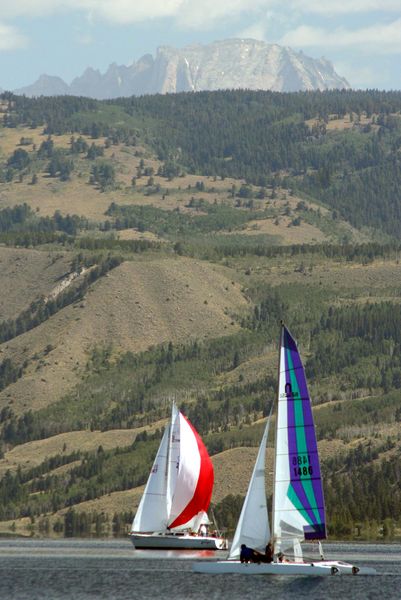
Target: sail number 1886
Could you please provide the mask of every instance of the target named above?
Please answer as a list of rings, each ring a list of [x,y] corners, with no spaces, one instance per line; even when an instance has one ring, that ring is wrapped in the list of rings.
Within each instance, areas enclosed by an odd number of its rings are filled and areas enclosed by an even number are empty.
[[[307,476],[311,476],[313,473],[313,468],[310,463],[310,455],[296,455],[298,456],[293,456],[292,461],[293,470],[295,477]]]

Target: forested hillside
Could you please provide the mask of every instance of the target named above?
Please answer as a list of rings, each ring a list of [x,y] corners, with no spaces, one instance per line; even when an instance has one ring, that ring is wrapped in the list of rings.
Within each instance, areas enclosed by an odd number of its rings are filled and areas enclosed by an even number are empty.
[[[231,91],[122,99],[104,102],[68,97],[29,99],[6,94],[0,96],[0,223],[0,516],[2,530],[42,531],[48,534],[124,533],[141,494],[173,398],[202,434],[215,463],[216,483],[213,502],[220,525],[230,528],[235,523],[265,419],[276,393],[278,323],[283,318],[299,342],[307,370],[321,449],[330,531],[333,537],[388,538],[401,535],[400,455],[401,451],[401,242],[401,93],[371,91],[282,94],[266,92]]]

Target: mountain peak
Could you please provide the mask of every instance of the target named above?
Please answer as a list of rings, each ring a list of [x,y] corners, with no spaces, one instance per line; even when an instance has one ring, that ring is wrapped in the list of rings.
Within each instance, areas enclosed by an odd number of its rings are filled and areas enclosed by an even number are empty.
[[[290,91],[319,90],[350,87],[346,79],[337,74],[331,62],[325,58],[315,59],[291,48],[247,38],[237,38],[216,41],[207,45],[193,44],[180,49],[165,45],[157,48],[155,59],[148,53],[130,66],[119,66],[115,63],[111,64],[105,74],[89,66],[80,77],[76,77],[69,86],[59,78],[43,75],[32,85],[15,91],[30,96],[67,94],[92,97],[99,99],[145,94],[244,88],[256,90]]]

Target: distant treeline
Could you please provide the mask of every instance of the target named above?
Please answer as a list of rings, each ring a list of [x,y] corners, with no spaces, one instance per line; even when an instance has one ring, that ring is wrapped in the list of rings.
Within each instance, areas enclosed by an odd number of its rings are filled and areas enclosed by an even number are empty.
[[[175,211],[167,211],[152,206],[142,205],[123,206],[112,203],[106,212],[107,216],[114,217],[113,225],[117,230],[129,228],[134,228],[140,231],[150,231],[159,235],[175,236],[196,233],[206,233],[224,230],[238,229],[251,220],[265,218],[266,214],[262,211],[253,212],[236,209],[230,206],[218,204],[211,204],[205,201],[198,206],[200,215],[190,215]]]
[[[357,387],[372,389],[382,388],[386,392],[401,388],[401,305],[393,302],[381,302],[337,308],[330,308],[327,314],[323,315],[314,329],[312,340],[313,355],[307,363],[307,375],[312,378],[325,377],[332,374],[343,373],[343,385],[352,380]],[[366,368],[366,360],[370,361],[370,368]],[[365,361],[364,367],[360,368],[361,361]]]
[[[46,244],[58,244],[63,246],[71,243],[71,238],[66,234],[56,232],[38,231],[33,231],[19,232],[13,231],[15,232],[0,233],[0,244],[3,244],[7,246],[21,247],[28,248]]]
[[[179,254],[193,256],[201,255],[203,259],[214,260],[226,257],[259,256],[268,258],[285,257],[292,257],[321,256],[328,259],[355,262],[367,264],[378,258],[396,260],[401,259],[401,244],[396,241],[389,243],[372,243],[352,244],[348,243],[340,244],[319,243],[315,244],[301,244],[277,245],[273,239],[270,243],[264,238],[259,240],[244,236],[236,236],[235,240],[230,236],[209,238],[204,243],[184,238],[175,244],[175,251]]]
[[[75,236],[78,230],[88,228],[88,220],[77,215],[68,215],[64,216],[57,210],[52,217],[39,217],[26,203],[12,208],[5,208],[0,211],[0,236],[3,234],[13,234],[22,238],[23,236],[39,234],[55,234],[55,232],[62,232],[68,235]]]
[[[52,467],[48,463],[25,472],[20,469],[13,474],[8,470],[0,481],[0,520],[14,519],[22,517],[34,517],[51,512],[113,492],[132,488],[144,483],[148,475],[148,470],[160,441],[160,432],[156,432],[153,436],[138,437],[131,446],[106,451],[100,446],[94,453],[83,453],[78,455],[79,464],[62,474],[46,473],[42,469]],[[65,465],[71,462],[74,455],[70,454],[66,459]]]
[[[138,135],[142,143],[152,146],[159,159],[174,167],[173,172],[179,172],[182,165],[187,171],[206,175],[243,178],[248,182],[263,186],[272,178],[279,184],[319,198],[356,226],[378,227],[390,235],[397,236],[401,233],[400,162],[399,150],[401,134],[401,92],[335,90],[323,92],[278,93],[274,92],[237,90],[123,98],[101,102],[82,98],[64,97],[31,99],[4,94],[0,98],[9,101],[10,110],[4,115],[4,125],[10,127],[24,125],[43,128],[47,133],[71,133],[91,135],[93,139],[102,136],[125,143],[135,143]],[[350,129],[332,131],[326,126],[332,117],[349,119]],[[25,166],[26,159],[20,152],[9,168]],[[68,170],[68,159],[57,166],[56,174],[62,175],[61,169]],[[108,181],[112,182],[112,173],[108,173]]]
[[[159,250],[161,247],[161,243],[156,241],[143,239],[126,240],[122,240],[111,238],[83,237],[78,237],[75,242],[75,247],[80,249],[91,250],[91,251],[104,249],[105,250],[118,250],[133,253],[140,253],[149,250]]]
[[[174,249],[178,255],[199,256],[207,260],[217,260],[225,257],[260,256],[271,258],[285,256],[318,255],[330,259],[352,261],[367,264],[376,258],[397,259],[401,258],[401,245],[399,241],[382,243],[374,242],[357,244],[345,243],[340,244],[328,243],[278,245],[274,237],[258,236],[230,235],[218,235],[219,230],[230,231],[242,228],[248,221],[266,218],[265,210],[249,211],[241,210],[229,206],[210,204],[206,202],[202,206],[202,210],[205,214],[191,216],[174,211],[167,211],[151,206],[123,206],[113,203],[109,207],[106,214],[115,220],[107,226],[118,229],[134,228],[141,232],[148,231],[175,240]]]
[[[58,135],[70,133],[78,133],[89,135],[94,139],[103,136],[111,137],[112,143],[132,141],[135,135],[135,130],[113,124],[113,117],[110,113],[100,117],[99,109],[102,104],[98,101],[86,98],[69,96],[45,97],[32,99],[25,96],[18,96],[8,93],[2,93],[0,99],[9,101],[9,111],[4,114],[3,121],[5,127],[15,128],[22,125],[26,125],[33,129],[41,126],[47,135]]]
[[[11,359],[7,358],[0,362],[0,391],[7,387],[9,385],[15,382],[22,377],[25,367],[26,369],[27,363],[25,362],[22,364],[15,364]],[[0,416],[0,422],[3,422],[1,418]]]
[[[0,210],[0,242],[7,245],[27,247],[42,244],[50,244],[55,243],[92,251],[103,250],[119,250],[134,253],[139,253],[149,250],[158,250],[161,246],[160,242],[145,239],[121,240],[110,237],[81,236],[79,233],[90,228],[88,220],[77,215],[68,215],[64,216],[57,210],[52,217],[39,217],[26,203]],[[105,222],[102,226],[102,231],[107,232],[112,228],[109,222]]]

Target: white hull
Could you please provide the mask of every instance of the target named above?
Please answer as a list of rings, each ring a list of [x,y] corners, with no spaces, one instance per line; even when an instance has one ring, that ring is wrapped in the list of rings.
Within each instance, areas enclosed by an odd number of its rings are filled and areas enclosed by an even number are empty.
[[[199,573],[216,574],[223,574],[264,575],[299,576],[330,576],[339,574],[343,574],[355,575],[359,574],[366,575],[372,575],[376,574],[376,570],[369,568],[359,568],[347,563],[340,561],[319,561],[315,563],[298,563],[294,562],[272,563],[242,563],[237,560],[227,560],[214,562],[210,561],[197,562],[193,564],[193,572]]]
[[[180,549],[209,550],[228,550],[227,540],[225,538],[208,536],[194,536],[186,534],[182,535],[170,534],[130,534],[131,540],[136,549]]]

